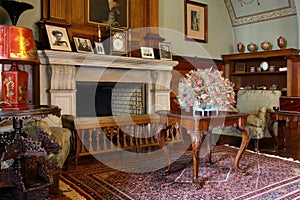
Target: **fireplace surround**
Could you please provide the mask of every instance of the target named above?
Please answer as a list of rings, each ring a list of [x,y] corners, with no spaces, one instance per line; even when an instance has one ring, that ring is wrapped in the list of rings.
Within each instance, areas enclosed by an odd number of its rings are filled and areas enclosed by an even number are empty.
[[[145,112],[148,114],[156,112],[158,110],[170,110],[170,84],[172,77],[171,69],[179,63],[176,61],[169,61],[153,59],[146,59],[130,57],[104,55],[69,52],[45,50],[38,51],[41,63],[40,66],[40,104],[53,105],[58,105],[62,110],[62,114],[69,114],[77,116],[76,108],[77,96],[77,82],[88,82],[96,85],[99,83],[128,83],[145,84]],[[88,98],[95,98],[93,97],[85,97]]]

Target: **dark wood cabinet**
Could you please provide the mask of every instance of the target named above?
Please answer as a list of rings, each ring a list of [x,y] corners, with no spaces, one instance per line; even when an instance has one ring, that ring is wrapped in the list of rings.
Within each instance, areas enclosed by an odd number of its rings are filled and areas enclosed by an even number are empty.
[[[50,49],[48,39],[45,28],[45,24],[53,25],[67,28],[67,30],[72,47],[74,52],[73,36],[88,38],[93,42],[95,41],[99,41],[98,34],[98,23],[91,23],[88,19],[88,0],[42,0],[42,7],[41,20],[37,24],[39,27],[39,49]],[[130,49],[132,50],[131,55],[135,57],[140,57],[140,47],[143,46],[158,48],[158,43],[165,40],[159,36],[158,28],[143,28],[146,27],[159,27],[158,20],[158,12],[159,0],[127,0],[128,4],[127,20],[128,28],[132,30],[131,35]],[[101,40],[103,41],[110,36],[108,34],[109,25],[102,24],[100,25],[101,33]]]
[[[274,50],[250,53],[232,54],[222,55],[225,65],[225,76],[231,80],[234,83],[237,90],[241,88],[248,87],[254,88],[261,87],[266,87],[266,89],[270,89],[273,85],[277,85],[278,89],[282,90],[283,94],[289,96],[300,96],[300,85],[299,50],[295,49],[284,49],[282,50]],[[259,72],[258,68],[262,62],[266,62],[268,65],[265,70],[261,68]],[[274,66],[274,70],[270,69]]]

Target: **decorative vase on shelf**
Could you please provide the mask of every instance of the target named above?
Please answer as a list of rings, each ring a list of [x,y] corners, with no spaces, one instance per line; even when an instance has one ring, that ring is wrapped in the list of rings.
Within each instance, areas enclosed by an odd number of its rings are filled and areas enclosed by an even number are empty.
[[[244,44],[240,42],[237,44],[237,50],[239,53],[243,53],[245,49],[244,46]]]
[[[253,43],[251,43],[247,45],[247,50],[248,48],[249,52],[253,52],[257,51],[257,45]]]
[[[278,47],[281,49],[284,49],[286,46],[286,42],[285,37],[284,39],[281,35],[277,40]]]
[[[261,48],[266,51],[271,49],[272,47],[271,43],[267,41],[265,41],[261,43]]]

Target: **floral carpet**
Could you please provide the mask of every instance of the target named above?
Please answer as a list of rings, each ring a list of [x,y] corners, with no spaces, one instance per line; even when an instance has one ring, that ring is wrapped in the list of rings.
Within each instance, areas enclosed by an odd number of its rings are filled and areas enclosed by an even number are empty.
[[[172,163],[172,173],[164,176],[165,168],[145,173],[132,173],[128,172],[130,168],[147,167],[161,163],[166,162],[163,156],[154,160],[147,160],[141,161],[139,166],[135,163],[128,162],[120,157],[117,162],[124,167],[124,171],[114,169],[102,164],[98,164],[87,169],[67,172],[63,173],[61,177],[61,181],[68,185],[81,195],[88,199],[149,199],[153,200],[194,199],[217,200],[238,199],[261,199],[265,200],[282,199],[300,199],[300,162],[248,151],[245,152],[240,162],[240,166],[246,169],[248,173],[239,173],[234,170],[233,164],[237,149],[235,148],[221,145],[223,146],[215,146],[212,153],[213,165],[207,165],[205,157],[201,158],[199,169],[199,179],[202,183],[202,188],[198,190],[192,189],[191,184],[193,169],[191,152],[186,152],[178,159]]]

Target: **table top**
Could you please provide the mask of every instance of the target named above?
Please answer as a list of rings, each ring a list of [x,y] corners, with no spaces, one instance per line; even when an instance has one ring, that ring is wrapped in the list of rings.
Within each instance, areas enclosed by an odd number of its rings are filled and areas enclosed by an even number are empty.
[[[229,117],[246,117],[250,114],[246,113],[239,113],[235,112],[219,111],[217,115],[216,112],[210,112],[209,115],[206,112],[204,116],[198,115],[200,116],[193,116],[192,112],[171,111],[165,110],[161,110],[163,111],[158,111],[156,112],[158,115],[165,116],[179,117],[189,119],[194,119],[198,120],[203,119],[220,118]]]
[[[45,116],[49,114],[61,115],[60,114],[61,109],[57,106],[51,105],[29,105],[29,109],[19,110],[0,110],[0,119],[2,120],[21,119],[25,119],[34,116]]]

